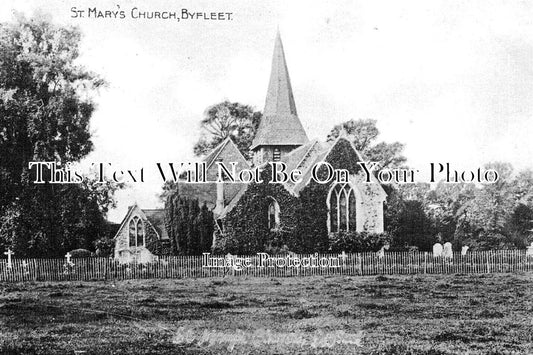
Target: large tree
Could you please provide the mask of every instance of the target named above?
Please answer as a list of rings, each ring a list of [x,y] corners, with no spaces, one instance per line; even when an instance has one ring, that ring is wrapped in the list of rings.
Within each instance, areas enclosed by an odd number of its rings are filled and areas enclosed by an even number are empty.
[[[521,175],[519,180],[513,177],[513,167],[507,163],[493,163],[485,165],[486,169],[491,168],[499,172],[499,179],[496,183],[484,185],[475,190],[474,197],[465,202],[457,218],[457,227],[455,235],[457,244],[466,244],[481,249],[494,249],[523,247],[525,243],[526,231],[517,229],[513,224],[518,219],[522,219],[520,209],[516,211],[520,203],[519,196],[516,192],[517,186],[524,182]]]
[[[113,204],[112,194],[116,186],[98,185],[89,182],[71,185],[34,184],[27,164],[32,161],[55,161],[64,166],[68,163],[75,162],[86,156],[93,148],[89,124],[95,105],[91,98],[93,91],[105,84],[103,80],[76,63],[79,53],[80,33],[76,28],[55,26],[45,16],[37,15],[30,19],[17,15],[14,23],[0,23],[0,239],[0,247],[13,247],[18,256],[33,256],[58,255],[66,250],[79,247],[90,248],[94,239],[100,237],[104,224],[103,216],[109,206]]]
[[[225,101],[208,107],[201,122],[202,135],[199,141],[194,145],[194,153],[198,156],[204,155],[208,153],[221,142],[228,137],[231,137],[243,155],[248,159],[251,144],[259,124],[261,117],[261,113],[254,111],[252,107],[235,102]]]
[[[404,145],[398,142],[389,143],[381,142],[376,142],[380,132],[376,126],[376,120],[368,119],[360,119],[358,120],[350,120],[338,125],[334,126],[327,136],[327,141],[332,141],[336,139],[343,129],[351,139],[355,147],[368,161],[379,162],[382,168],[388,168],[401,167],[406,162],[406,158],[402,154]]]

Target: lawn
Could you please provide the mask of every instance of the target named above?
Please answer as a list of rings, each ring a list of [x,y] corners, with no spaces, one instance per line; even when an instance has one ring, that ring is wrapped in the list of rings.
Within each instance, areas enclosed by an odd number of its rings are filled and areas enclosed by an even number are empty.
[[[533,274],[484,274],[480,275],[434,275],[412,276],[264,278],[230,278],[120,281],[116,282],[77,282],[0,284],[0,353],[91,354],[143,353],[147,354],[284,353],[435,354],[469,354],[533,353]]]

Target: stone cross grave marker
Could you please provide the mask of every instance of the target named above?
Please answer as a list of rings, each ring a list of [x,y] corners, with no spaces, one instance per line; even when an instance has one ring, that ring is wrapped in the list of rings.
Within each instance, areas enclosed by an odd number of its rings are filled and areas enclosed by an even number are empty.
[[[71,264],[71,260],[72,254],[71,256],[70,252],[67,252],[67,254],[65,256],[67,260],[66,259],[67,264]]]
[[[12,268],[12,255],[16,254],[10,249],[8,249],[7,252],[4,252],[4,255],[7,255],[8,259],[8,268]]]
[[[346,251],[342,251],[342,252],[343,253],[339,254],[339,258],[341,258],[343,262],[343,265],[345,265],[345,262],[348,256],[345,252]]]

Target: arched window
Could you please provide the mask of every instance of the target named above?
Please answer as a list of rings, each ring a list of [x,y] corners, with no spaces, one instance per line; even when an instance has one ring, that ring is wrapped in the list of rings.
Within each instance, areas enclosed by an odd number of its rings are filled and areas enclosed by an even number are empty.
[[[129,246],[131,247],[135,247],[136,245],[136,217],[135,217],[129,221]]]
[[[145,236],[143,223],[142,223],[141,219],[136,216],[130,220],[129,225],[129,247],[139,247],[145,245],[145,240],[144,236]]]
[[[328,195],[328,200],[327,200],[329,211],[329,232],[350,231],[356,231],[356,198],[354,190],[350,184],[342,184],[338,183],[338,184],[333,185]]]
[[[268,226],[269,230],[274,230],[279,228],[280,222],[280,210],[279,205],[276,200],[270,197],[269,200],[268,208],[267,212],[268,216]]]

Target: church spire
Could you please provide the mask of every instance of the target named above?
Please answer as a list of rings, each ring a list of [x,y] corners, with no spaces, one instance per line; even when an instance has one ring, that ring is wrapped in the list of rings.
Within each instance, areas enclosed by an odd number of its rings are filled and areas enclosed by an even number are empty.
[[[270,79],[263,115],[267,116],[285,114],[297,115],[296,107],[294,99],[284,51],[279,29],[278,29],[275,42]]]
[[[275,42],[270,79],[262,118],[257,132],[251,147],[251,149],[255,149],[261,146],[299,146],[308,142],[306,133],[298,117],[283,47],[280,34],[278,30]]]

